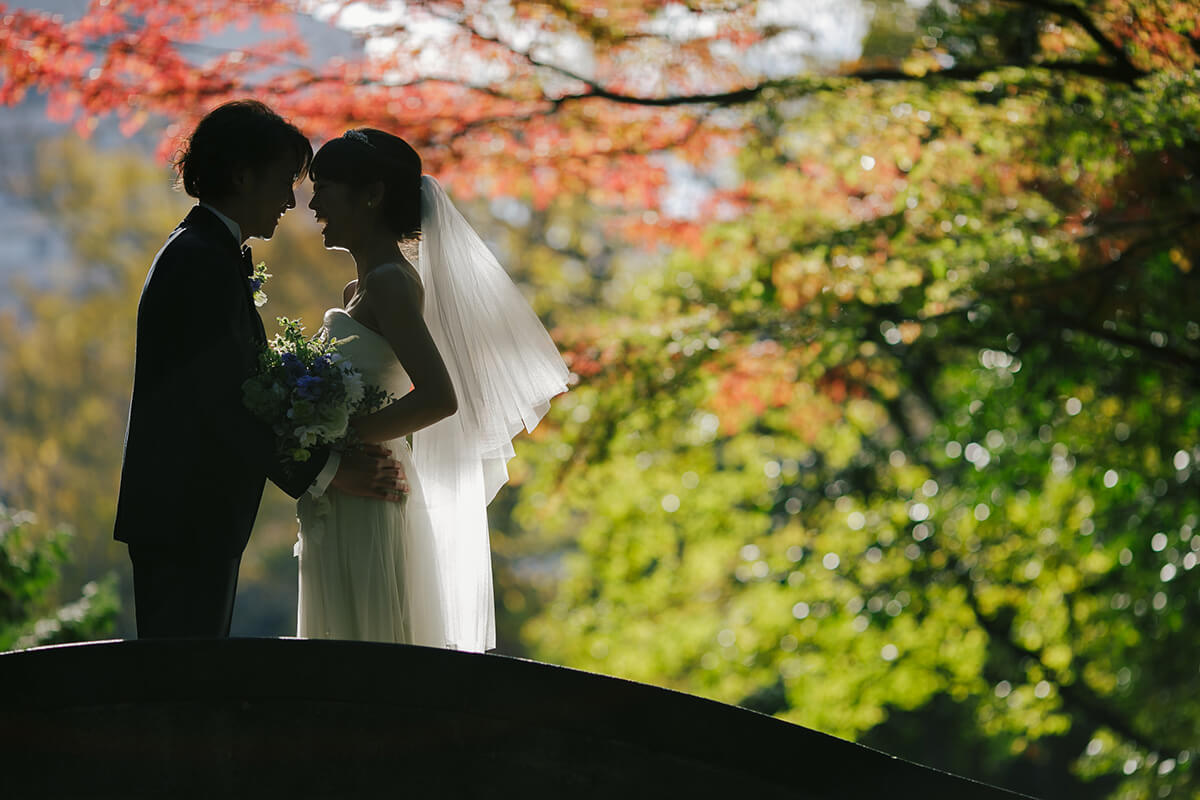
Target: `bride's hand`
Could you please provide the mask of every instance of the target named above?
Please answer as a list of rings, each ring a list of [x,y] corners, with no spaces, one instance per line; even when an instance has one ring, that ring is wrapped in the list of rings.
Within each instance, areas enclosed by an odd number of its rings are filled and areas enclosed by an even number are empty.
[[[407,496],[408,486],[402,464],[394,459],[386,448],[378,445],[363,445],[342,453],[337,472],[331,482],[331,486],[346,494],[395,502],[402,501]]]

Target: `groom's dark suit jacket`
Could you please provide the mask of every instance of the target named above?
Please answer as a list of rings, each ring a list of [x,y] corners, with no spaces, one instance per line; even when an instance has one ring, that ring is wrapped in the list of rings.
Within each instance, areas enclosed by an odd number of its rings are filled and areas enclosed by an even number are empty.
[[[152,546],[215,555],[239,556],[249,539],[267,476],[294,498],[307,489],[326,462],[327,450],[317,450],[305,464],[288,464],[277,459],[271,429],[258,421],[243,406],[241,383],[257,369],[257,354],[265,343],[264,329],[248,285],[248,260],[224,223],[209,210],[198,205],[190,212],[156,256],[144,286],[138,308],[134,386],[126,436],[114,538],[135,545]]]

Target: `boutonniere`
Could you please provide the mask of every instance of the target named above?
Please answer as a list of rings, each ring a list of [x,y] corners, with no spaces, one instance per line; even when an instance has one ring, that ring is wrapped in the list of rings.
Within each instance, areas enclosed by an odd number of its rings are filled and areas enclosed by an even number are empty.
[[[268,298],[262,288],[271,274],[266,272],[265,262],[260,262],[254,266],[252,273],[248,279],[254,303],[256,307],[261,307],[266,303]]]

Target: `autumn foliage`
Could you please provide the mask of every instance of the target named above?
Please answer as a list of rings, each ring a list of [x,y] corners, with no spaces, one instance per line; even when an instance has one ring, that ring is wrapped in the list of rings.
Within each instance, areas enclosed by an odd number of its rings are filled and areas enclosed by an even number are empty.
[[[511,3],[504,6],[474,2],[413,2],[400,15],[383,13],[388,3],[326,3],[320,7],[333,21],[362,7],[378,12],[362,34],[383,45],[362,59],[306,63],[307,48],[292,19],[307,4],[267,0],[170,3],[147,0],[93,0],[83,18],[69,21],[44,13],[0,6],[0,103],[12,104],[31,90],[47,94],[53,118],[73,121],[84,134],[103,116],[116,113],[126,131],[136,130],[154,115],[170,120],[162,150],[166,154],[204,111],[225,100],[250,94],[267,101],[319,139],[355,124],[395,130],[413,142],[459,191],[521,194],[544,206],[558,191],[585,193],[597,203],[655,207],[662,199],[664,173],[657,153],[702,166],[728,154],[752,124],[745,114],[730,113],[752,102],[778,102],[845,85],[845,79],[882,80],[974,75],[1006,65],[1005,53],[981,53],[983,64],[950,62],[946,47],[933,39],[891,64],[850,64],[827,73],[768,78],[747,65],[746,53],[788,32],[788,26],[760,20],[754,2]],[[962,19],[1039,13],[1033,63],[1052,69],[1110,73],[1130,79],[1159,70],[1188,70],[1197,64],[1197,16],[1187,3],[1108,1],[1083,5],[1049,2],[965,3]],[[215,52],[195,45],[229,26],[244,28],[252,23],[266,34],[250,48]]]

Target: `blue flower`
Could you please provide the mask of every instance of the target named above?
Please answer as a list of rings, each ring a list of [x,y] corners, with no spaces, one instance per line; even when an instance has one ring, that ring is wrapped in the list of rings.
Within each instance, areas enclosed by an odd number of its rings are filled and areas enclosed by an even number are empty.
[[[296,382],[296,392],[301,398],[310,399],[314,399],[319,397],[322,380],[319,376],[313,375],[302,375]]]
[[[280,355],[280,360],[284,368],[293,378],[306,372],[306,368],[300,358],[292,352],[285,352]]]

